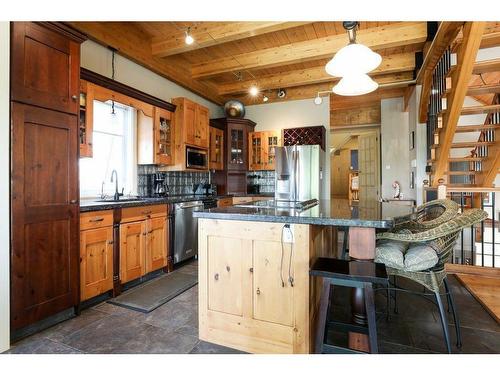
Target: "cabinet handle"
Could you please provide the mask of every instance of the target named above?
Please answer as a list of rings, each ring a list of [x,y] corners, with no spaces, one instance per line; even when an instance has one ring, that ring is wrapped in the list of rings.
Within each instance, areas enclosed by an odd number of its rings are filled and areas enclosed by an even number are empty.
[[[217,281],[219,279],[219,275],[217,272],[214,276],[214,279]]]
[[[226,269],[229,273],[230,271],[230,267],[228,266],[226,266]]]
[[[73,101],[76,101],[77,100],[77,96],[76,95],[72,95],[71,97]]]
[[[110,243],[110,245],[114,243],[114,241],[113,240],[109,240],[108,243],[109,245]]]
[[[77,202],[77,200],[73,199],[74,200],[70,200],[70,204],[76,204]]]
[[[90,219],[89,222],[100,222],[104,220],[105,219],[101,217],[101,218]]]
[[[149,230],[151,231],[148,231],[148,235],[149,234],[153,233],[153,230]]]
[[[259,287],[257,287],[256,294],[259,295],[261,294]]]
[[[252,266],[249,270],[252,274],[253,272],[253,268]]]
[[[145,232],[143,232],[143,236],[146,236],[147,233]]]
[[[143,211],[142,213],[143,215],[147,215],[152,213],[152,211]]]

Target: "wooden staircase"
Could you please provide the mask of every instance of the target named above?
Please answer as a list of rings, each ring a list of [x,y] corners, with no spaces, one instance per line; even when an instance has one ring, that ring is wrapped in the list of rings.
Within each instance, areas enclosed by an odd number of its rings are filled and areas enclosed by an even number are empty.
[[[429,98],[421,97],[420,122],[427,121],[428,155],[428,163],[431,167],[430,181],[432,186],[437,186],[440,179],[444,179],[446,185],[458,187],[468,186],[491,187],[500,168],[500,58],[496,56],[490,60],[476,62],[477,53],[481,47],[484,28],[484,22],[441,22],[434,40],[429,49],[429,54],[440,54],[439,58],[425,58],[423,68],[427,70],[423,72],[422,95],[429,92]],[[482,105],[473,105],[463,106],[466,96],[492,99]],[[452,54],[451,45],[456,44],[456,37],[462,30],[460,43],[456,49],[456,54]],[[494,79],[487,82],[482,78],[485,73]],[[483,81],[478,83],[475,74]],[[470,121],[478,118],[481,122]],[[430,65],[424,66],[428,60]],[[488,47],[495,46],[488,43]],[[476,99],[476,103],[482,103]]]

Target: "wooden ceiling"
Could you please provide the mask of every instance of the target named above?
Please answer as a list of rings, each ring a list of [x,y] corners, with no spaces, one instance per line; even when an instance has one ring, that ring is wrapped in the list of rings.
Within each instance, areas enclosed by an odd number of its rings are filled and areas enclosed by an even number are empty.
[[[315,97],[319,91],[330,91],[336,79],[325,73],[324,67],[327,61],[341,48],[347,44],[348,38],[341,22],[69,22],[72,26],[85,33],[92,39],[102,44],[117,49],[119,53],[169,79],[218,104],[222,104],[229,99],[236,98],[247,104],[260,104],[265,93],[269,98],[268,103],[283,100],[289,100]],[[360,22],[357,40],[383,55],[382,65],[370,74],[381,84],[405,82],[414,78],[415,64],[415,53],[423,51],[427,38],[427,22]],[[257,97],[250,97],[247,89],[255,84],[261,91]],[[188,46],[184,40],[188,27],[196,42]],[[276,92],[279,88],[286,89],[286,99],[279,99]]]

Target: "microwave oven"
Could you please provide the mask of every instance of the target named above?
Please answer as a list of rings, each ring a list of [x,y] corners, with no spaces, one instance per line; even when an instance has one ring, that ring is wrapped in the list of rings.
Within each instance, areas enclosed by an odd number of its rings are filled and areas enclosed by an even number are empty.
[[[193,169],[202,169],[204,170],[208,169],[208,158],[207,151],[205,150],[192,147],[186,147],[186,168]]]

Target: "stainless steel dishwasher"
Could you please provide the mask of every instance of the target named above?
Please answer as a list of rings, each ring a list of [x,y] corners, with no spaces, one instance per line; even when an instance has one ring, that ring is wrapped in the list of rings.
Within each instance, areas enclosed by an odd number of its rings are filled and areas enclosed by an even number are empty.
[[[197,219],[193,217],[193,211],[200,211],[204,209],[204,205],[202,201],[192,201],[188,202],[178,203],[174,205],[175,212],[174,223],[174,264],[198,255],[198,228]]]

